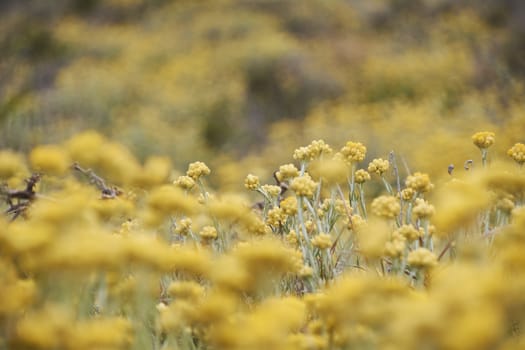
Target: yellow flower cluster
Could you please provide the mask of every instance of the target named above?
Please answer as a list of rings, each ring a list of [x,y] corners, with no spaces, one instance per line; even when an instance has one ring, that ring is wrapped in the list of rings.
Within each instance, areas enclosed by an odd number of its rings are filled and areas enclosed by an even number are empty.
[[[320,249],[327,249],[331,247],[332,245],[332,240],[330,235],[322,232],[318,234],[313,238],[311,240],[312,245]]]
[[[320,157],[324,154],[330,154],[333,152],[331,147],[322,140],[314,140],[307,146],[296,149],[293,154],[293,158],[297,160],[304,161],[310,161],[316,159]]]
[[[525,163],[525,144],[521,143],[517,143],[511,147],[507,152],[508,155],[521,166]]]
[[[436,255],[429,250],[425,248],[418,248],[408,254],[407,260],[408,264],[414,267],[423,269],[427,268],[431,268],[437,265],[437,259]]]
[[[250,190],[255,190],[260,186],[260,182],[258,177],[254,175],[250,174],[245,178],[244,185],[246,186],[244,187]]]
[[[414,215],[418,218],[423,219],[429,219],[435,212],[434,206],[433,206],[423,199],[419,198],[415,199],[415,203],[412,211]]]
[[[182,189],[186,190],[190,190],[195,186],[195,182],[193,178],[189,176],[179,176],[174,182],[174,184]]]
[[[294,216],[297,212],[297,206],[298,206],[296,197],[288,197],[281,201],[280,206],[285,214],[289,216]]]
[[[309,174],[305,174],[305,175],[294,178],[291,184],[290,188],[295,192],[297,196],[312,197],[317,186],[317,183],[313,181]]]
[[[405,225],[400,226],[395,232],[400,235],[404,237],[410,242],[411,242],[421,237],[421,231],[417,230],[414,226],[405,224]]]
[[[368,166],[368,172],[372,173],[376,173],[377,175],[381,175],[386,172],[389,168],[390,164],[388,160],[384,160],[380,158],[377,158],[370,162]]]
[[[495,142],[495,133],[493,132],[484,131],[482,132],[478,132],[473,135],[472,136],[472,140],[474,144],[475,145],[479,148],[482,149],[486,149],[493,145]]]
[[[360,142],[356,142],[348,141],[344,147],[340,151],[340,153],[346,161],[351,162],[349,163],[355,162],[359,162],[363,161],[366,155],[367,148]]]
[[[421,193],[429,192],[434,187],[430,180],[430,178],[428,174],[416,172],[412,175],[407,176],[405,183],[406,186],[416,192]]]
[[[205,163],[198,161],[189,164],[188,169],[186,173],[186,175],[190,177],[194,180],[197,181],[200,177],[209,175],[211,171]]]
[[[374,199],[371,205],[373,213],[378,216],[388,218],[395,218],[400,213],[401,207],[399,201],[399,199],[393,196],[381,196]]]
[[[280,181],[284,181],[288,179],[291,179],[295,177],[299,176],[299,171],[296,167],[295,165],[290,163],[291,164],[285,164],[280,166],[278,171],[276,172],[276,176],[279,180]]]
[[[354,178],[356,183],[361,184],[365,183],[365,182],[370,180],[371,178],[370,174],[365,170],[363,169],[358,169],[355,173]]]

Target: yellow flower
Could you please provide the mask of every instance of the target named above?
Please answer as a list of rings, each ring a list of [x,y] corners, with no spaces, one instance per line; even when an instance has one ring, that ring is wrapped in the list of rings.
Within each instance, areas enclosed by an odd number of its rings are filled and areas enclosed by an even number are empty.
[[[389,168],[389,164],[390,165],[388,160],[384,160],[380,158],[378,158],[369,163],[368,168],[368,172],[372,173],[376,173],[377,175],[381,175],[386,172]]]
[[[376,198],[372,201],[371,208],[372,206],[372,211],[375,215],[387,218],[395,218],[400,212],[401,207],[398,198],[391,196],[381,196]]]
[[[429,250],[425,248],[419,248],[409,253],[407,258],[407,262],[410,266],[420,268],[430,268],[436,266],[438,262],[436,255]]]
[[[278,227],[283,224],[286,220],[286,216],[283,211],[281,207],[276,207],[269,210],[267,216],[267,224],[276,227]]]
[[[431,217],[435,212],[434,206],[433,206],[426,201],[420,198],[415,199],[415,204],[412,211],[415,216],[421,219],[427,219]]]
[[[356,183],[361,184],[371,179],[370,175],[367,171],[363,169],[360,169],[355,172],[354,179]]]
[[[11,151],[3,150],[5,151],[0,151],[0,179],[8,179],[12,177],[22,175],[26,173],[26,167],[22,156],[21,155]]]
[[[407,178],[405,182],[406,186],[417,192],[422,193],[430,191],[434,187],[432,183],[430,182],[430,178],[428,174],[420,173],[421,172],[417,172],[412,175],[407,176]]]
[[[245,187],[250,190],[255,190],[259,187],[260,183],[259,179],[257,176],[250,174],[248,174],[244,182]]]
[[[188,169],[186,174],[194,180],[198,180],[200,177],[209,175],[211,171],[205,163],[198,161],[190,164],[189,165]]]
[[[311,144],[305,147],[300,147],[294,151],[293,158],[299,160],[304,161],[308,161],[313,160],[319,158],[323,154],[328,154],[332,153],[331,147],[322,140],[314,140]]]
[[[473,135],[472,138],[473,143],[479,148],[482,149],[486,149],[493,145],[495,142],[495,133],[486,131],[482,132],[478,132]]]
[[[348,141],[344,147],[342,148],[340,152],[346,161],[351,162],[359,162],[365,159],[367,149],[366,148],[362,143],[358,142],[356,142]]]
[[[422,236],[422,235],[421,231],[417,230],[414,226],[410,225],[403,225],[397,229],[397,230],[393,232],[400,235],[404,237],[410,242],[411,242],[417,239]]]
[[[320,233],[310,240],[313,246],[318,248],[321,249],[327,249],[331,247],[332,245],[331,235],[324,233]]]
[[[191,190],[195,185],[195,181],[189,176],[180,176],[172,183],[175,185],[185,190]]]
[[[48,145],[44,146],[39,146],[34,148],[31,152],[29,158],[31,165],[34,169],[50,175],[63,175],[68,169],[71,162],[66,151],[59,147],[54,145]]]
[[[278,170],[276,174],[276,177],[280,180],[278,181],[283,181],[299,176],[299,171],[295,166],[295,165],[290,163],[290,164],[281,165]]]
[[[286,215],[288,216],[292,216],[296,214],[297,212],[297,198],[292,196],[288,197],[281,201],[280,206],[283,210]]]
[[[175,232],[181,235],[186,235],[190,232],[192,223],[192,220],[189,218],[184,218],[180,220],[178,225],[176,227]]]
[[[280,187],[275,185],[270,185],[266,184],[261,186],[261,189],[265,192],[270,196],[273,197],[277,197],[281,193],[281,189]]]
[[[217,238],[217,230],[212,226],[204,226],[199,233],[199,234],[203,239],[208,240]]]
[[[393,258],[400,257],[402,256],[404,252],[406,247],[405,243],[406,241],[405,237],[401,235],[394,232],[391,241],[386,242],[385,246],[385,250],[384,254]]]
[[[414,198],[415,194],[415,190],[412,188],[409,187],[404,189],[401,192],[401,198],[405,201],[410,201]]]
[[[513,159],[520,165],[523,165],[525,162],[525,144],[521,143],[517,143],[511,147],[507,152],[508,155]]]
[[[291,188],[296,194],[298,196],[313,197],[314,192],[317,186],[317,183],[313,181],[309,175],[305,173],[305,175],[297,177],[293,180],[291,184]]]

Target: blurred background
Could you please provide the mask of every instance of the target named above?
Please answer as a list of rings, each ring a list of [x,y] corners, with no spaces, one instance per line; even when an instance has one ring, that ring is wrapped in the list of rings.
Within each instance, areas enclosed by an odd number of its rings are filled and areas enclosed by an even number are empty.
[[[216,186],[241,188],[244,176],[250,171],[268,179],[279,164],[291,162],[292,150],[321,137],[337,150],[348,140],[364,142],[368,148],[368,159],[387,156],[392,149],[411,171],[418,170],[445,176],[450,163],[461,167],[464,161],[479,155],[469,136],[480,130],[496,131],[495,153],[503,153],[512,143],[525,141],[525,0],[289,0],[104,0],[4,0],[0,2],[0,147],[23,151],[42,143],[57,143],[82,130],[95,129],[130,148],[141,161],[150,155],[169,155],[177,169],[183,171],[189,162],[202,159],[211,165]]]

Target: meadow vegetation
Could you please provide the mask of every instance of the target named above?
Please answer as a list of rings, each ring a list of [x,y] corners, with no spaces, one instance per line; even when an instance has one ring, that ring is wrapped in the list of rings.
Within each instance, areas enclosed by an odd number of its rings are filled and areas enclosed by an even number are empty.
[[[182,349],[186,350],[269,349],[517,349],[525,347],[525,169],[525,128],[523,36],[520,1],[409,1],[235,0],[201,1],[133,0],[89,1],[62,0],[51,3],[6,1],[0,19],[0,210],[0,349]]]

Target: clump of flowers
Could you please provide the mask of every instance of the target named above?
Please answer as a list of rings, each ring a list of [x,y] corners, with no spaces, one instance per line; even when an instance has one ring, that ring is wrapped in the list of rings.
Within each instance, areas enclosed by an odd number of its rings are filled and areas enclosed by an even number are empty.
[[[374,199],[372,203],[372,212],[376,215],[381,217],[390,218],[395,218],[400,213],[401,207],[398,198],[391,196],[381,196]]]
[[[418,268],[424,269],[431,268],[437,265],[437,259],[436,255],[429,250],[425,248],[418,248],[408,254],[407,261],[409,265]]]
[[[511,147],[507,152],[508,156],[509,156],[521,166],[525,163],[525,144],[521,143],[517,143]]]
[[[355,162],[359,162],[363,161],[366,155],[367,148],[360,142],[356,142],[348,141],[344,147],[340,150],[340,154],[342,155],[344,159],[351,163]]]
[[[431,217],[435,212],[434,206],[433,206],[423,199],[419,198],[415,199],[415,204],[412,211],[415,216],[421,219],[427,219]]]
[[[182,189],[186,190],[190,190],[195,186],[195,182],[193,178],[189,176],[185,175],[186,176],[179,176],[174,182],[174,184]]]
[[[332,154],[332,148],[322,140],[313,140],[311,144],[305,147],[300,147],[294,151],[293,158],[298,160],[305,161],[310,161],[316,159],[320,157],[324,154]]]
[[[354,176],[355,182],[358,184],[362,184],[371,179],[370,173],[363,169],[359,169],[355,172]]]
[[[482,149],[486,149],[493,145],[495,142],[495,133],[493,132],[484,131],[482,132],[478,132],[473,135],[472,136],[472,140],[474,144],[475,145],[479,148]]]
[[[388,160],[380,159],[382,158],[377,158],[370,162],[368,166],[368,172],[372,173],[376,173],[377,175],[381,175],[386,172],[389,168],[390,164]]]
[[[311,240],[312,245],[320,249],[326,249],[331,247],[332,245],[332,240],[330,235],[322,232],[318,234],[313,238]]]
[[[292,181],[290,188],[295,192],[297,196],[312,197],[317,186],[317,183],[313,181],[309,174],[305,174],[305,175],[297,177]]]
[[[408,175],[406,180],[405,185],[415,191],[415,192],[422,193],[428,192],[433,189],[434,185],[431,183],[429,175],[424,173],[416,172],[412,175]]]
[[[189,163],[188,169],[186,174],[190,177],[195,181],[197,181],[200,177],[209,175],[211,171],[205,163],[198,161],[190,164]]]
[[[244,184],[247,189],[251,190],[255,190],[260,186],[260,182],[258,177],[252,174],[249,174],[245,179],[245,180]]]
[[[291,164],[285,164],[280,166],[278,171],[276,172],[276,176],[279,181],[284,181],[288,179],[292,179],[298,176],[299,176],[299,171],[296,167],[295,165],[290,163]]]

